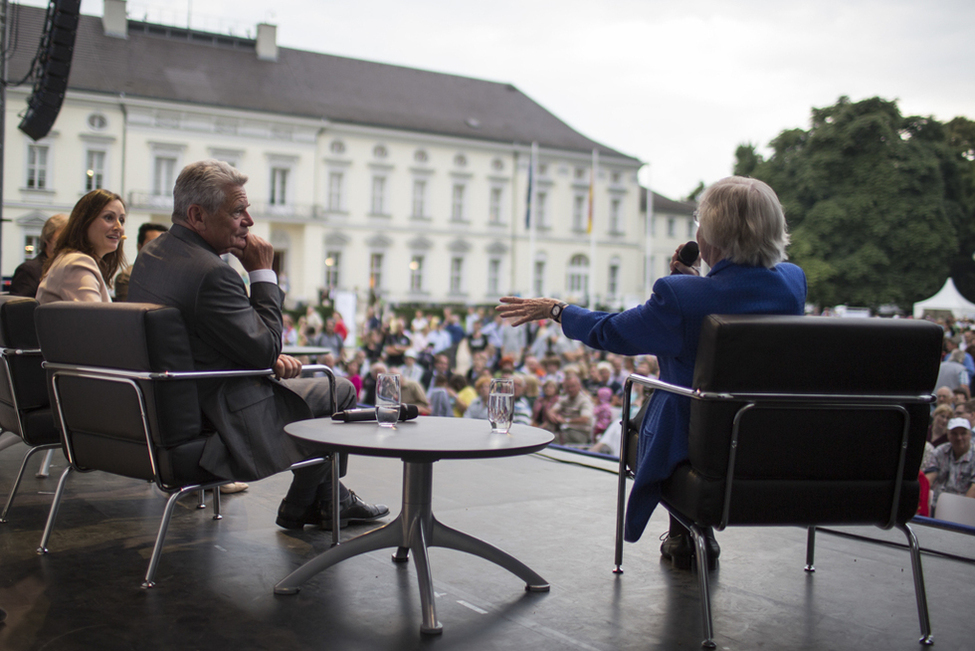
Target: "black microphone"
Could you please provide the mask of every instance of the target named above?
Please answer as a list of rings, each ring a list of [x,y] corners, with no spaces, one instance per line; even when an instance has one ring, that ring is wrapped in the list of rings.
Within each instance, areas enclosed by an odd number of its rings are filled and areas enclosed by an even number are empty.
[[[332,420],[345,422],[366,421],[376,421],[376,409],[374,408],[358,408],[341,411],[335,413],[331,416]],[[398,420],[403,421],[417,418],[419,414],[417,406],[409,404],[401,404]]]
[[[678,261],[686,266],[691,267],[699,256],[700,252],[699,246],[696,241],[689,241],[683,246],[678,255]],[[674,270],[671,275],[678,274],[681,272]]]

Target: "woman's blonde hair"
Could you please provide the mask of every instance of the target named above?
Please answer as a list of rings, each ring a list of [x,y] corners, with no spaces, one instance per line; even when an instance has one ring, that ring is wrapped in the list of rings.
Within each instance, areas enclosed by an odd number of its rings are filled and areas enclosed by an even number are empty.
[[[723,258],[737,264],[770,268],[787,259],[785,250],[789,242],[785,218],[781,205],[775,192],[764,182],[746,177],[732,176],[721,180],[706,189],[701,198],[698,210],[699,234],[710,244],[722,252]]]

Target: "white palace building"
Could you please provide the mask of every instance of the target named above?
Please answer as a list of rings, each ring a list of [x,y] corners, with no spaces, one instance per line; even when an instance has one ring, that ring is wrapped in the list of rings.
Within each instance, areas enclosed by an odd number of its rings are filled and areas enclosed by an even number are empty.
[[[276,269],[287,281],[290,303],[316,301],[325,288],[356,294],[361,307],[373,293],[392,304],[485,305],[510,292],[584,302],[591,288],[595,303],[614,309],[646,300],[651,282],[666,271],[673,248],[694,236],[692,206],[653,195],[653,220],[647,233],[646,196],[636,177],[642,162],[583,136],[512,85],[279,47],[274,25],[258,24],[256,40],[128,19],[124,0],[105,0],[103,17],[81,16],[66,99],[50,134],[37,143],[16,129],[31,91],[29,84],[7,89],[2,246],[2,275],[33,255],[42,224],[51,214],[69,211],[82,194],[99,186],[122,194],[128,208],[126,256],[135,258],[135,232],[143,221],[170,223],[173,182],[184,164],[207,157],[225,160],[245,173],[255,232],[274,243]],[[17,39],[7,78],[24,77],[43,32],[45,9],[20,6],[10,15]],[[534,238],[525,225],[532,143],[538,144]],[[592,242],[587,231],[587,209],[593,149],[598,152]]]

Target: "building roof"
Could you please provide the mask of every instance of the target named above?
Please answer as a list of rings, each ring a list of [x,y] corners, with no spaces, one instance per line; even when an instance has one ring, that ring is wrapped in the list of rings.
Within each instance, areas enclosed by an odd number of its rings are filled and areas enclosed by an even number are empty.
[[[277,61],[259,60],[252,40],[129,21],[128,39],[105,36],[101,17],[81,16],[68,89],[265,112],[362,125],[526,145],[536,141],[543,147],[583,152],[598,148],[601,156],[621,157],[634,164],[640,161],[583,136],[512,85],[398,66],[279,47]],[[21,6],[17,15],[18,47],[10,64],[9,78],[18,79],[24,75],[44,29],[45,9]]]
[[[678,215],[692,215],[697,208],[697,203],[692,201],[675,201],[653,191],[653,209],[655,213],[664,213]],[[640,203],[640,207],[641,213],[646,213],[647,207],[647,189],[641,186]]]

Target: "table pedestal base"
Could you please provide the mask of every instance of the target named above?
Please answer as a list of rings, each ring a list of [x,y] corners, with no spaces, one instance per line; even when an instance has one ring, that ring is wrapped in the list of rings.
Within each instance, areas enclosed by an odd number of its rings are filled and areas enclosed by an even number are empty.
[[[296,594],[303,583],[318,573],[343,560],[364,553],[388,547],[397,547],[392,560],[399,562],[407,561],[411,550],[417,573],[423,619],[421,633],[440,634],[443,628],[437,619],[432,574],[429,561],[428,548],[434,546],[449,548],[479,556],[508,570],[526,582],[526,591],[548,591],[550,586],[544,579],[519,560],[488,543],[440,523],[432,513],[432,464],[404,461],[403,497],[401,513],[390,523],[330,549],[310,560],[275,585],[274,592],[278,594]]]

